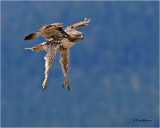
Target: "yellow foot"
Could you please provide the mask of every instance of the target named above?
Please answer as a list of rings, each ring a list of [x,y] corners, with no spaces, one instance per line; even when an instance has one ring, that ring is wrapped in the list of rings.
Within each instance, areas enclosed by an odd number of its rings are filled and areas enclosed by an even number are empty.
[[[49,79],[45,79],[43,82],[42,87],[44,92],[45,89],[46,91],[48,80]]]
[[[70,92],[70,87],[69,80],[67,78],[62,86],[63,86],[64,89],[65,84]]]

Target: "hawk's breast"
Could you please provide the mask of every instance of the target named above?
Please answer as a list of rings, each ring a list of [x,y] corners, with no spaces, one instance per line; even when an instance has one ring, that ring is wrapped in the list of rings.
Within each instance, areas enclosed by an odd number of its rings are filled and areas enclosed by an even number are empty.
[[[65,39],[61,40],[61,46],[62,44],[64,48],[69,48],[75,44],[75,42],[70,42],[67,38],[63,38]]]

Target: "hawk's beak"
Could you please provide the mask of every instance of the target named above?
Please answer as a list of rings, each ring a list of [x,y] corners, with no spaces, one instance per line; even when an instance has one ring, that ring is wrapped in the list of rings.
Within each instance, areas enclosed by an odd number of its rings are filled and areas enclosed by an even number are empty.
[[[83,33],[81,36],[82,39],[84,39]]]

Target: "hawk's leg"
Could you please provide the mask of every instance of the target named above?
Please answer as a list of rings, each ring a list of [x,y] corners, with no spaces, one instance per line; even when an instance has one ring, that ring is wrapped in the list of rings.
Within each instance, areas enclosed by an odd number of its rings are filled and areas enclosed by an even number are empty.
[[[61,64],[64,75],[66,78],[65,83],[64,81],[63,87],[66,85],[68,89],[69,90],[70,90],[70,86],[68,76],[69,63],[70,59],[69,49],[65,49],[61,54],[60,62]]]
[[[48,81],[48,76],[51,69],[52,64],[56,55],[56,51],[54,46],[50,45],[45,45],[44,47],[47,52],[46,56],[44,57],[45,61],[45,78],[42,85],[44,91],[46,89]]]

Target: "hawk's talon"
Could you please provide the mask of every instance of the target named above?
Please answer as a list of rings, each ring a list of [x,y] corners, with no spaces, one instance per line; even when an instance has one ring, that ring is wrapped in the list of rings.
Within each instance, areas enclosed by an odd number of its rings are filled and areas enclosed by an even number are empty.
[[[68,85],[68,91],[70,91],[70,87]]]
[[[43,91],[45,91],[47,87],[46,85],[43,89]]]
[[[66,84],[68,91],[70,91],[70,87],[69,80],[67,78],[62,86],[63,86],[63,89]]]
[[[45,79],[42,85],[43,91],[46,90],[48,81],[48,79]]]

